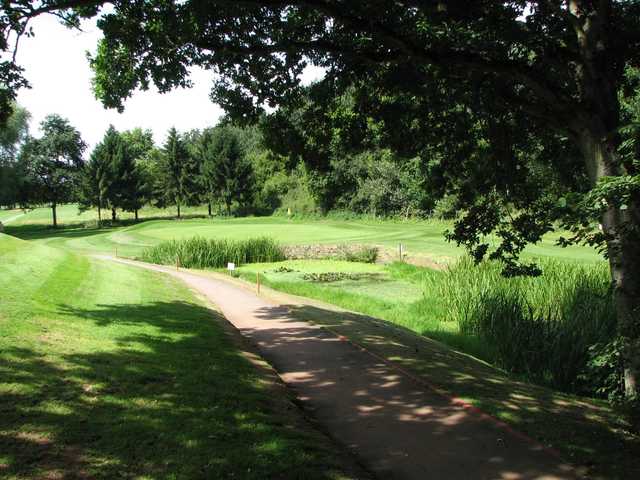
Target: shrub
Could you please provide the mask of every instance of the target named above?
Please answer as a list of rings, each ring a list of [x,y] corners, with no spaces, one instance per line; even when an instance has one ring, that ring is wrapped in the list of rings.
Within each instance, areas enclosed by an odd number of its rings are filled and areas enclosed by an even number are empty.
[[[171,240],[146,249],[142,253],[141,259],[151,263],[173,265],[178,261],[180,265],[186,268],[219,268],[226,267],[229,262],[239,265],[250,263],[281,261],[285,259],[283,251],[279,245],[272,239],[266,237],[243,240],[207,239],[200,237],[196,237],[185,240]]]
[[[368,263],[375,263],[377,259],[378,255],[378,247],[370,247],[364,246],[358,249],[354,249],[344,248],[343,250],[344,260],[351,262]]]
[[[623,400],[624,396],[624,375],[623,352],[623,343],[622,338],[618,337],[609,342],[597,343],[588,347],[588,360],[583,370],[580,375],[580,379],[584,385],[587,391],[595,387],[595,393],[602,397],[606,398],[611,402],[619,402]]]

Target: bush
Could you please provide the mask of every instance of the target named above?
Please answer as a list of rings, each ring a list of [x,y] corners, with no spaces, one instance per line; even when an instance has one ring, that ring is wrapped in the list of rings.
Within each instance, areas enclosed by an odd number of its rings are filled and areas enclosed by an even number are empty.
[[[448,271],[442,281],[435,285],[447,303],[447,320],[458,322],[462,333],[482,339],[487,345],[491,361],[508,371],[521,374],[534,381],[547,384],[562,390],[607,397],[612,387],[610,376],[589,375],[590,364],[601,350],[596,346],[612,342],[616,331],[616,320],[607,265],[583,265],[548,260],[539,262],[544,272],[541,277],[505,278],[501,275],[502,265],[497,262],[486,262],[476,267],[470,259],[464,259]]]
[[[607,343],[597,343],[588,347],[588,360],[583,370],[580,375],[580,379],[584,385],[587,391],[591,390],[595,388],[595,392],[598,396],[606,398],[611,402],[621,402],[624,398],[624,375],[623,352],[623,340],[618,337]]]
[[[184,240],[171,240],[146,249],[142,253],[141,260],[152,263],[174,265],[178,261],[180,266],[187,268],[223,268],[230,262],[240,265],[248,263],[269,262],[280,261],[286,259],[282,249],[273,239],[265,237],[249,239],[240,241],[221,239],[207,239],[198,237]]]
[[[343,249],[344,260],[351,262],[368,263],[375,263],[377,259],[378,255],[378,247],[370,247],[364,246],[360,248],[356,249],[349,249],[348,246]]]

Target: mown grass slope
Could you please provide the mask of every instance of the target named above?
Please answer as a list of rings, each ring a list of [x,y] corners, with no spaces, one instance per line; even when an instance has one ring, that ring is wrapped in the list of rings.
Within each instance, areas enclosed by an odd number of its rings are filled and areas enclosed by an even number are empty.
[[[50,221],[50,209],[36,209],[13,221],[7,227],[7,232],[15,236],[46,242],[81,252],[108,252],[113,254],[117,248],[119,255],[139,256],[145,248],[167,240],[192,238],[197,236],[205,238],[243,239],[253,237],[268,236],[284,244],[333,244],[350,243],[378,245],[395,250],[401,242],[405,252],[411,256],[424,257],[437,261],[447,261],[462,256],[465,250],[445,240],[443,232],[452,227],[452,223],[435,220],[413,221],[385,221],[314,219],[289,219],[282,217],[210,218],[191,218],[180,220],[156,218],[173,216],[173,210],[146,208],[141,211],[142,222],[135,224],[127,222],[123,226],[98,229],[95,225],[95,211],[79,214],[75,205],[59,206],[59,220],[63,228],[56,231],[46,228]],[[549,234],[540,244],[528,247],[526,256],[550,257],[583,262],[598,262],[603,260],[592,248],[576,246],[567,248],[558,247],[554,243],[561,234]],[[194,206],[186,215],[204,215],[206,210]]]
[[[152,272],[98,260],[0,235],[0,477],[5,478],[314,478],[342,478],[333,447],[312,431],[300,428],[274,398],[274,390],[240,352],[218,318],[178,282]]]

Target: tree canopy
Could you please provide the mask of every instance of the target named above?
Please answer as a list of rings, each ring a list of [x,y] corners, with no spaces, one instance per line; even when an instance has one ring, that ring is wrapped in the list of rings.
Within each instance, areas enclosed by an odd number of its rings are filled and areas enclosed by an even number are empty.
[[[49,203],[52,209],[53,227],[57,226],[56,208],[61,203],[67,202],[72,196],[79,181],[79,175],[83,165],[82,155],[86,147],[79,132],[65,119],[57,115],[53,114],[47,116],[42,122],[40,128],[43,135],[39,138],[29,138],[21,152],[22,159],[29,179],[31,200]]]

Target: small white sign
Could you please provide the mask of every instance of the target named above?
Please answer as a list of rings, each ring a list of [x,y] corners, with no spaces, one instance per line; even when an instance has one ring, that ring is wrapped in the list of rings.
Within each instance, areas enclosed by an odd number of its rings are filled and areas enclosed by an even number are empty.
[[[227,268],[230,272],[231,271],[235,270],[235,263],[233,263],[229,262],[227,266]]]

